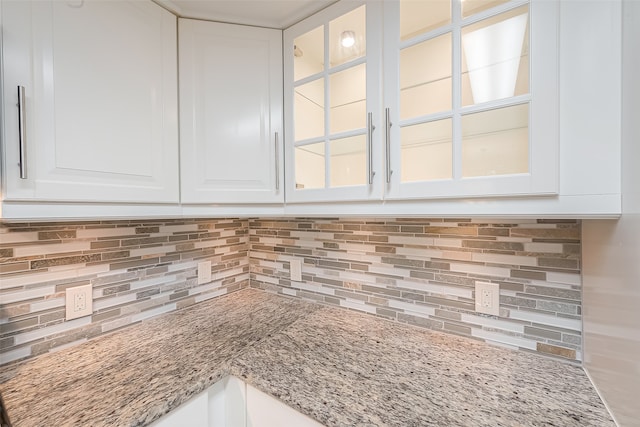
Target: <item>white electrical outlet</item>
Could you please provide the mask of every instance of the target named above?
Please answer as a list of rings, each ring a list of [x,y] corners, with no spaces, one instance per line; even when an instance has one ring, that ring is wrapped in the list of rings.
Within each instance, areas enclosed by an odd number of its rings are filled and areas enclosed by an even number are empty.
[[[298,259],[294,259],[290,261],[290,276],[291,280],[296,281],[302,281],[301,266],[301,261]]]
[[[92,284],[80,286],[66,289],[66,320],[69,320],[93,314],[92,313]]]
[[[202,284],[206,283],[211,282],[212,276],[211,271],[212,265],[212,261],[206,261],[198,263],[198,284]]]
[[[475,309],[476,312],[499,316],[499,284],[476,281],[475,284]]]

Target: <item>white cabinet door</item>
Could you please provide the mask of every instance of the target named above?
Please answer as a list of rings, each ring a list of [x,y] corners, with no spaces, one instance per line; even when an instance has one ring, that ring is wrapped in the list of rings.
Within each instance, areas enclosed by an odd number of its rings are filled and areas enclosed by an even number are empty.
[[[391,123],[387,154],[389,168],[385,199],[514,196],[558,193],[558,8],[558,2],[529,2],[500,0],[491,3],[439,0],[431,2],[385,1],[384,102]]]
[[[178,169],[176,17],[150,1],[75,1],[2,1],[4,130],[4,200],[29,200],[115,202],[177,202],[179,198]],[[19,85],[25,92],[23,124],[25,131],[24,150],[26,177],[20,178],[19,114],[17,106]]]
[[[287,203],[376,199],[397,200],[538,195],[554,195],[559,192],[558,83],[558,1],[538,2],[499,0],[489,2],[388,0],[383,2],[342,1],[285,30],[285,108],[287,123]],[[365,117],[371,112],[371,128]],[[342,44],[347,35],[354,41]]]
[[[380,125],[381,111],[380,107],[381,23],[381,2],[345,1],[331,6],[284,31],[285,92],[287,175],[287,202],[305,202],[382,199],[381,141],[384,131]]]
[[[179,30],[181,177],[181,198],[183,203],[275,203],[284,201],[282,111],[282,37],[280,31],[268,29],[185,19],[179,19]]]
[[[208,412],[210,391],[205,391],[183,404],[173,411],[162,417],[151,425],[153,427],[177,427],[181,426],[196,427],[210,427]]]
[[[250,385],[246,385],[246,427],[281,427],[285,426],[308,427],[323,427],[322,424],[286,405],[282,402],[271,396],[258,390]]]

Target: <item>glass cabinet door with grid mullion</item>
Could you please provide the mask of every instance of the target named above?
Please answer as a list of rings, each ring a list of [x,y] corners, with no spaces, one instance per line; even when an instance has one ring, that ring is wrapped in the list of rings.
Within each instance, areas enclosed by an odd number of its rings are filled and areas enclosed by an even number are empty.
[[[557,27],[554,2],[539,2],[495,0],[402,0],[385,2],[384,97],[389,141],[385,141],[387,161],[385,197],[391,199],[491,196],[557,193],[557,57]]]
[[[323,11],[285,31],[285,105],[286,117],[291,119],[287,125],[287,145],[289,162],[287,166],[287,201],[361,200],[381,197],[380,178],[375,179],[376,168],[373,163],[378,161],[379,154],[374,152],[379,139],[374,133],[374,122],[379,116],[379,56],[380,48],[379,5],[370,5],[364,2],[343,2]]]

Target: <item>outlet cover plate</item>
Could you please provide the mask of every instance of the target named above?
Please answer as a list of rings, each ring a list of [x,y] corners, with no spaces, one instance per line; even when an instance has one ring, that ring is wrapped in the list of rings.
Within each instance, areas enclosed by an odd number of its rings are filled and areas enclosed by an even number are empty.
[[[290,277],[292,281],[298,281],[298,282],[302,281],[301,266],[301,260],[297,259],[292,259],[290,262]]]
[[[93,299],[92,294],[92,284],[68,288],[65,290],[66,320],[69,320],[90,315],[92,314],[92,303]]]
[[[198,263],[198,279],[197,283],[202,284],[211,282],[212,276],[211,271],[212,265],[212,261],[206,261]]]
[[[475,283],[475,311],[481,313],[492,315],[499,316],[499,297],[500,291],[499,284],[477,281]]]

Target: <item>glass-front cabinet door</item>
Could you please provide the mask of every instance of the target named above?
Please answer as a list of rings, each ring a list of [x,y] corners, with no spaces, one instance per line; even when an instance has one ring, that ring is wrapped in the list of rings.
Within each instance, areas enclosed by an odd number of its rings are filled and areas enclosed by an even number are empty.
[[[287,202],[310,201],[359,200],[382,197],[382,182],[376,174],[380,163],[380,139],[373,123],[380,121],[380,64],[382,25],[380,18],[381,4],[349,1],[336,4],[286,30],[284,36],[285,68],[285,115],[289,119],[286,125],[287,169]]]
[[[284,32],[286,145],[287,149],[287,202],[361,200],[382,198],[395,200],[540,195],[550,195],[558,193],[558,2],[515,0],[391,0],[358,2],[343,0],[290,28]]]
[[[384,44],[385,166],[385,198],[395,199],[541,194],[557,194],[558,182],[557,69],[557,3],[495,0],[402,0],[384,2],[385,36]]]

